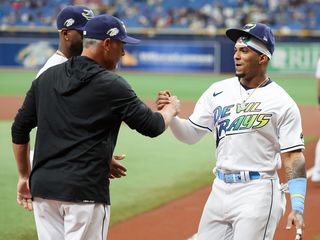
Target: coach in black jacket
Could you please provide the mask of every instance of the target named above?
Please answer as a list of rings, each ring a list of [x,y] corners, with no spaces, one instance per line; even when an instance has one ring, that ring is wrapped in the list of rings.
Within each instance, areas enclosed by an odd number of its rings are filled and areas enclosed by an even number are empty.
[[[87,23],[84,33],[84,50],[81,57],[75,57],[64,63],[50,68],[34,81],[26,96],[24,103],[18,112],[12,127],[12,141],[19,172],[18,190],[17,201],[27,209],[32,209],[31,202],[32,197],[39,239],[106,239],[109,219],[109,165],[115,147],[120,126],[123,121],[131,128],[146,136],[155,137],[162,133],[179,110],[179,102],[174,96],[170,99],[172,103],[159,112],[152,112],[137,96],[126,80],[112,72],[124,54],[124,43],[136,44],[139,40],[129,37],[122,22],[117,18],[105,15],[101,15],[94,18]],[[28,162],[29,132],[36,126],[38,127],[35,146],[34,164],[31,174]]]

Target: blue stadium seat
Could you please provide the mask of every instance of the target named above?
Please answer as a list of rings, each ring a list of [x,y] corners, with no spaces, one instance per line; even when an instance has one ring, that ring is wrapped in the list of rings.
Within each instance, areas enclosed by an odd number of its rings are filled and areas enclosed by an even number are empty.
[[[189,28],[192,23],[202,21],[205,26],[209,23],[217,28],[232,27],[239,27],[243,24],[241,16],[245,16],[248,20],[265,15],[266,11],[268,19],[261,19],[266,23],[276,29],[284,27],[294,30],[301,30],[307,28],[314,30],[320,30],[320,7],[319,3],[308,1],[299,5],[283,5],[282,1],[275,1],[276,6],[272,7],[270,1],[266,0],[262,1],[250,1],[228,0],[175,0],[171,1],[159,0],[150,1],[140,0],[126,0],[124,4],[117,4],[117,1],[110,1],[112,6],[110,9],[116,9],[111,13],[124,20],[129,27],[147,27],[162,26],[165,21],[165,28]],[[57,14],[65,5],[69,5],[74,1],[52,0],[43,0],[45,5],[36,9],[27,4],[30,0],[22,1],[25,5],[15,12],[10,5],[15,1],[10,1],[0,1],[0,24],[18,26],[32,25],[39,26],[54,26],[54,22]],[[229,26],[230,22],[239,26]],[[205,5],[206,12],[201,11]],[[98,12],[96,8],[92,10]],[[48,19],[52,21],[48,24]],[[141,19],[145,19],[144,23]]]

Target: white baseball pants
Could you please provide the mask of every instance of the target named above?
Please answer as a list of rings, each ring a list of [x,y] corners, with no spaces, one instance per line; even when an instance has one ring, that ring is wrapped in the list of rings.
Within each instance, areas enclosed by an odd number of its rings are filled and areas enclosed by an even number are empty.
[[[319,139],[316,146],[315,155],[315,159],[313,172],[311,178],[312,181],[316,182],[320,182],[320,137]]]
[[[99,203],[78,203],[58,201],[39,198],[34,198],[33,203],[34,213],[37,231],[39,240],[106,240],[110,217],[110,207],[111,206]]]
[[[278,223],[285,211],[285,194],[280,189],[279,179],[263,179],[253,180],[249,182],[241,183],[227,183],[217,178],[214,181],[213,188],[205,205],[198,229],[197,240],[211,240],[215,239],[224,240],[272,240]]]

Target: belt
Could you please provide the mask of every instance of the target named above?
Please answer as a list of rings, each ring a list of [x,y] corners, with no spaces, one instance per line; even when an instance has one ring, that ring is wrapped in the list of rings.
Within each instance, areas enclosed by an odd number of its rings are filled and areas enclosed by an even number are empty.
[[[222,180],[227,183],[235,183],[248,182],[252,180],[256,180],[261,178],[260,173],[255,171],[243,171],[236,173],[225,173],[222,171],[218,169],[216,169],[215,174],[220,180]]]

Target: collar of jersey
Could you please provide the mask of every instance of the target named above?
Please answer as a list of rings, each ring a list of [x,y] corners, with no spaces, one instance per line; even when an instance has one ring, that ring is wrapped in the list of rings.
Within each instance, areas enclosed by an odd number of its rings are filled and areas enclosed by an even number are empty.
[[[247,86],[242,84],[239,79],[239,82],[241,85],[245,90],[250,90],[255,88],[251,88]],[[267,82],[262,86],[261,87],[261,88],[266,86],[270,84],[270,83],[273,81],[269,78]]]

